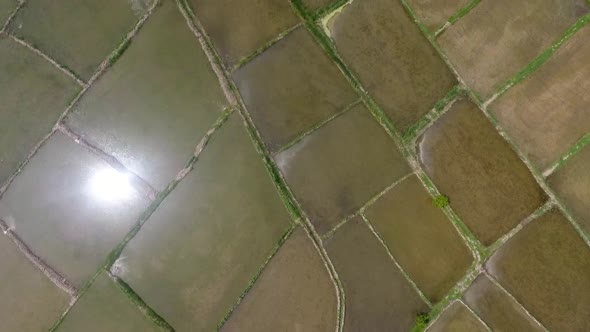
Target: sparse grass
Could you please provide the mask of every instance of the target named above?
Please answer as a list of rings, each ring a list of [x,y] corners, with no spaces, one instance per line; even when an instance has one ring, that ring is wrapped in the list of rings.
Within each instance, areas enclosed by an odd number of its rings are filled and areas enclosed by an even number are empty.
[[[433,198],[433,205],[436,207],[440,208],[444,208],[448,206],[449,204],[449,199],[447,196],[443,195],[438,195]]]

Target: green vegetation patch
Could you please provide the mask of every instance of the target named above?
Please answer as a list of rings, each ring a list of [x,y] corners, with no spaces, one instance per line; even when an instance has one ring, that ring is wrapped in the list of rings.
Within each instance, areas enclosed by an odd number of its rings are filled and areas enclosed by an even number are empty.
[[[416,316],[414,328],[413,327],[412,332],[419,332],[424,331],[430,322],[431,321],[430,317],[428,313],[420,313]]]
[[[449,199],[447,196],[443,195],[436,195],[433,200],[433,204],[434,206],[439,208],[443,208],[449,205]]]

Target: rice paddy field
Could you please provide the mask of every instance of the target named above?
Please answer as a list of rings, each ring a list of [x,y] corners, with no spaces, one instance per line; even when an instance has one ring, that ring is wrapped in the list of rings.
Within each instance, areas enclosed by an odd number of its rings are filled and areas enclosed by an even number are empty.
[[[581,0],[0,0],[0,315],[0,332],[286,331],[301,332],[437,331],[462,332],[493,331],[590,331],[590,2]]]

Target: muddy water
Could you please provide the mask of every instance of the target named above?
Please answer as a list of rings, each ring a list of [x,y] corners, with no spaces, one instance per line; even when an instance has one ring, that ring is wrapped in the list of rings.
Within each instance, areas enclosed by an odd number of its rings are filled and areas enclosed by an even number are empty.
[[[468,0],[409,0],[406,2],[411,6],[418,17],[427,28],[433,33],[439,28],[446,23],[449,18],[464,6],[471,2]]]
[[[590,311],[590,285],[587,280],[590,275],[590,249],[563,215],[558,210],[551,210],[541,217],[531,222],[504,245],[486,264],[486,269],[534,316],[547,328],[552,331],[586,331],[590,329],[590,322],[586,314]]]
[[[263,331],[332,331],[336,330],[337,314],[337,306],[336,289],[320,256],[304,229],[298,228],[289,237],[276,255],[270,262],[255,284],[223,327],[221,331],[244,331],[248,332]]]
[[[590,96],[587,92],[590,88],[590,63],[588,59],[590,55],[590,27],[586,26],[579,31],[558,50],[551,59],[537,70],[527,79],[508,91],[489,107],[495,116],[521,150],[526,153],[533,163],[543,171],[547,168],[578,141],[582,136],[590,131]]]
[[[566,206],[571,212],[578,223],[590,234],[590,206],[588,203],[590,200],[590,170],[590,146],[586,146],[581,152],[570,160],[562,169],[558,169],[552,176],[548,178],[549,185],[554,189],[559,199],[564,202]]]
[[[420,157],[425,170],[442,193],[450,198],[450,205],[469,228],[485,245],[489,245],[516,225],[541,205],[545,199],[544,194],[525,165],[479,109],[469,101],[463,100],[458,102],[430,128],[424,133],[419,146]]]
[[[82,287],[104,262],[115,245],[119,243],[149,204],[149,200],[130,185],[122,185],[119,192],[105,191],[104,181],[112,183],[113,179],[109,174],[115,174],[115,181],[119,181],[115,170],[102,159],[60,132],[56,132],[39,150],[11,185],[10,190],[5,193],[0,200],[0,218],[12,224],[15,231],[33,252],[77,287]]]
[[[4,23],[13,12],[17,6],[19,2],[16,0],[0,0],[0,22]]]
[[[486,327],[477,318],[462,302],[455,302],[446,308],[436,322],[431,327],[426,330],[429,332],[484,332],[488,331]]]
[[[298,24],[299,20],[288,1],[264,0],[241,0],[238,5],[235,0],[188,0],[195,14],[204,27],[226,65],[231,68],[244,57],[248,56],[274,39],[279,34]]]
[[[396,186],[366,211],[366,216],[380,235],[397,261],[433,303],[440,301],[453,285],[463,276],[473,260],[472,255],[450,221],[445,215],[442,210],[433,206],[432,199],[416,176],[412,176]]]
[[[0,329],[4,331],[45,331],[49,330],[67,307],[70,300],[69,295],[59,289],[36,267],[27,259],[7,236],[1,235],[0,240],[0,261],[2,265],[0,272],[0,295],[3,299],[0,303],[0,310],[4,313],[0,322]],[[36,314],[31,315],[32,311]]]
[[[176,188],[159,207],[122,253],[123,259],[117,264],[121,277],[157,312],[176,329],[183,331],[212,331],[237,300],[264,262],[288,227],[290,219],[243,125],[242,119],[235,112],[212,138],[199,158],[198,165]]]
[[[346,298],[346,311],[344,331],[379,331],[390,330],[401,331],[410,329],[417,314],[428,310],[425,304],[387,254],[385,249],[361,218],[357,217],[340,228],[326,243],[326,248],[342,282]]]
[[[70,311],[63,322],[59,327],[59,331],[68,332],[74,332],[83,331],[90,332],[113,331],[137,331],[154,332],[161,331],[148,317],[140,311],[124,292],[113,281],[105,272],[102,272],[83,296]]]
[[[263,139],[271,151],[275,151],[355,101],[358,97],[346,79],[304,27],[299,27],[232,75],[250,114]]]
[[[217,79],[195,37],[187,26],[174,1],[164,1],[138,34],[124,54],[115,64],[88,92],[74,109],[68,120],[69,125],[106,152],[114,156],[126,166],[159,190],[164,189],[180,169],[184,168],[195,147],[219,116],[227,103],[222,92]]]
[[[521,306],[504,291],[493,283],[484,273],[476,279],[464,294],[463,298],[466,304],[494,331],[531,331],[542,332],[544,330],[538,323],[528,316]]]
[[[320,234],[324,234],[344,218],[357,210],[370,199],[392,183],[410,172],[409,167],[392,140],[363,105],[358,105],[306,137],[294,146],[276,155],[275,159],[287,182]]]
[[[455,24],[447,29],[438,39],[449,59],[466,83],[485,99],[490,96],[497,87],[509,79],[557,40],[574,22],[588,11],[586,0],[548,0],[526,1],[498,0],[496,1],[483,1]]]
[[[10,32],[34,45],[63,65],[70,69],[85,80],[89,79],[98,67],[121,42],[121,37],[130,31],[145,11],[148,6],[138,6],[129,1],[113,0],[93,0],[89,1],[61,0],[58,7],[52,0],[41,0],[27,3],[24,9],[19,11],[9,27]]]
[[[354,1],[330,21],[331,33],[339,52],[366,89],[393,120],[397,128],[403,131],[427,112],[451,89],[455,82],[454,77],[441,58],[413,21],[408,16],[400,2],[385,0],[367,0],[363,1]]]
[[[80,89],[75,82],[50,64],[11,39],[0,36],[0,99],[1,103],[0,120],[0,183],[4,183],[11,174],[15,172],[21,162],[26,159],[30,152],[45,135],[50,132],[53,126],[65,109],[69,102]]]

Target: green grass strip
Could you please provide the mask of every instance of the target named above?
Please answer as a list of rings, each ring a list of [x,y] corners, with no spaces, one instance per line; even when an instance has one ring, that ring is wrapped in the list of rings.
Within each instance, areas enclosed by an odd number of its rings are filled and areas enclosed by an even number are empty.
[[[245,123],[246,129],[249,134],[257,152],[262,158],[265,166],[288,212],[294,221],[302,219],[302,213],[299,208],[294,202],[294,197],[288,189],[282,177],[278,168],[272,159],[264,144],[260,135],[257,131],[252,121],[247,113],[241,104],[237,106]],[[228,76],[227,69],[221,60],[221,58],[209,39],[210,38],[202,38],[206,48],[213,56],[212,64],[217,66],[223,70],[224,79],[227,81],[230,92],[233,96],[240,96],[238,89],[233,82]],[[177,2],[181,8],[194,22],[196,18],[190,5],[186,0],[178,0]]]
[[[175,179],[168,185],[166,189],[159,193],[155,199],[139,218],[135,225],[129,231],[124,238],[110,253],[103,264],[97,272],[82,288],[79,293],[78,298],[84,295],[85,293],[91,286],[100,273],[104,271],[109,271],[119,257],[130,240],[139,232],[142,227],[171,192],[179,183],[182,179]],[[204,137],[205,143],[207,142],[214,133],[229,117],[233,113],[233,109],[227,107],[222,114],[217,120],[211,128],[215,130],[209,135]],[[53,326],[49,331],[56,331],[63,321],[69,312],[69,308]],[[191,170],[198,160],[198,156],[193,155],[189,160],[185,169]],[[154,312],[155,317],[160,317]]]
[[[379,106],[366,92],[360,82],[340,57],[331,39],[324,31],[315,19],[313,14],[309,12],[303,4],[301,0],[292,0],[291,4],[304,21],[308,30],[328,55],[335,63],[343,73],[353,88],[361,97],[366,107],[374,116],[377,120],[386,130],[391,137],[401,146],[401,136],[395,127],[392,121]]]
[[[560,157],[549,169],[553,172],[563,167],[577,154],[587,145],[590,143],[590,133],[588,133],[579,140],[567,151],[562,155]]]
[[[291,2],[294,8],[305,21],[306,26],[316,39],[338,66],[353,86],[353,87],[362,97],[365,104],[369,110],[395,141],[401,145],[401,136],[396,129],[393,123],[372,98],[366,94],[360,83],[340,58],[331,40],[325,33],[321,27],[313,19],[313,15],[310,14],[300,0],[292,0]],[[453,221],[469,241],[473,250],[480,254],[483,250],[483,247],[475,237],[453,212],[450,216],[454,216]],[[411,150],[404,147],[401,151],[405,158],[417,158]],[[437,191],[433,183],[425,174],[421,176],[424,183],[428,184],[433,190]],[[449,92],[449,98],[460,93],[467,93],[458,87]],[[446,102],[443,98],[438,107]]]
[[[542,216],[546,213],[551,210],[555,207],[553,201],[549,200],[535,211],[518,225],[512,228],[508,233],[497,240],[491,245],[487,247],[482,255],[482,260],[485,261],[490,257],[501,247],[513,237],[516,233],[520,232],[522,228],[527,227],[525,226]]]
[[[89,279],[79,291],[78,295],[74,301],[66,310],[48,331],[53,332],[57,331],[71,310],[75,305],[79,299],[85,294],[100,274],[104,272],[104,270],[101,266],[96,273]]]
[[[252,124],[247,124],[245,127],[252,140],[259,155],[260,155],[273,183],[277,189],[278,193],[292,220],[301,220],[304,216],[296,204],[293,195],[287,187],[283,179],[278,167],[274,161],[265,150],[265,149],[259,135]],[[246,120],[247,123],[250,120]]]
[[[496,91],[496,95],[501,95],[507,91],[511,87],[519,83],[528,77],[538,69],[542,65],[547,62],[558,49],[578,31],[586,25],[590,20],[590,13],[581,18],[569,28],[558,40],[526,66],[513,77],[501,85]]]
[[[62,315],[49,330],[49,332],[55,332],[59,330],[59,328],[77,302],[88,290],[101,273],[105,273],[109,274],[117,286],[121,288],[125,294],[127,296],[138,306],[139,310],[143,313],[157,326],[164,331],[174,332],[174,329],[160,316],[143,301],[125,282],[117,277],[110,274],[110,272],[101,267],[86,283],[81,289],[75,301]]]
[[[427,39],[432,40],[434,36],[434,32],[432,32],[425,26],[411,6],[408,4],[406,0],[400,0],[403,8],[408,16],[419,28]]]
[[[473,0],[461,8],[454,14],[450,17],[449,16],[448,22],[452,24],[453,24],[466,15],[476,6],[482,1],[480,0]]]
[[[259,278],[269,263],[272,259],[278,252],[282,246],[293,232],[297,226],[291,225],[285,233],[281,237],[276,245],[270,254],[262,265],[251,280],[245,289],[240,295],[235,303],[221,320],[218,324],[216,331],[220,331],[224,325],[241,302],[244,298],[249,292]]]
[[[209,38],[201,38],[205,43],[208,50],[214,54],[212,66],[214,64],[223,69],[227,70],[226,66],[221,59],[215,48],[210,41]],[[186,0],[177,0],[177,4],[180,6],[183,11],[187,13],[187,14],[193,22],[197,20],[190,5]]]
[[[301,0],[292,0],[291,3],[295,10],[301,17],[303,19],[308,30],[328,55],[333,62],[341,69],[345,76],[353,86],[354,89],[360,94],[364,95],[365,93],[359,82],[347,67],[338,54],[331,40],[315,20],[314,15],[306,9]]]
[[[470,250],[481,257],[481,255],[485,252],[485,248],[473,233],[469,229],[465,223],[458,217],[452,208],[452,197],[450,197],[450,204],[442,209],[453,224],[457,229],[460,234],[467,240],[465,241]],[[438,195],[444,195],[445,193],[439,192],[435,185],[427,174],[423,172],[416,174],[420,179],[430,194],[434,197]]]
[[[167,322],[151,308],[144,301],[126,282],[116,276],[111,276],[116,285],[120,288],[135,305],[156,325],[162,330],[164,331],[175,332],[171,325]]]
[[[433,307],[428,314],[428,321],[431,322],[435,321],[447,307],[452,301],[458,300],[462,298],[465,291],[470,286],[480,273],[481,265],[477,264],[473,264],[465,275],[466,276],[450,290],[448,294]],[[417,319],[416,323],[411,331],[414,332],[421,332],[425,330],[426,326]]]
[[[174,179],[162,192],[158,193],[156,198],[144,213],[143,212],[138,221],[125,237],[111,252],[107,257],[104,266],[105,270],[109,270],[120,256],[122,252],[128,243],[139,232],[142,227],[148,220],[167,197],[183,179]],[[233,108],[226,108],[213,125],[208,134],[203,137],[203,150],[199,151],[199,155],[192,155],[184,169],[191,171],[205,148],[207,143],[215,133],[225,122],[233,112]]]
[[[471,0],[471,1],[459,9],[455,14],[451,15],[447,21],[435,31],[434,36],[435,38],[441,35],[447,29],[461,18],[465,16],[476,6],[482,1],[480,0]]]
[[[240,59],[237,64],[232,67],[230,71],[233,72],[239,69],[251,61],[259,55],[280,41],[285,37],[295,30],[300,27],[300,23],[294,26],[281,33],[275,38],[269,41],[264,45],[252,53]]]
[[[421,132],[438,118],[447,105],[456,99],[460,95],[463,93],[462,86],[457,84],[440,100],[436,103],[432,110],[426,114],[420,119],[408,128],[402,135],[402,140],[404,144],[407,144],[414,141]]]
[[[282,146],[272,154],[276,155],[292,147],[297,144],[320,128],[326,125],[337,118],[346,113],[363,101],[359,99],[345,107],[341,110],[335,113],[328,118],[316,124],[295,138],[291,141]]]
[[[435,321],[450,303],[461,298],[465,290],[470,286],[480,273],[481,265],[473,263],[463,279],[452,288],[444,298],[431,308],[430,312],[417,315],[415,323],[410,332],[422,332],[425,330],[429,323]]]
[[[367,107],[375,117],[387,130],[396,142],[401,140],[401,136],[396,130],[392,122],[372,98],[370,98],[360,83],[340,58],[332,41],[315,21],[315,17],[308,12],[300,0],[292,0],[292,5],[304,20],[308,29],[317,41],[339,67],[357,92],[361,95]],[[473,270],[480,264],[479,258],[484,250],[484,248],[463,222],[454,213],[450,207],[446,207],[445,212],[459,231],[465,237],[467,245],[476,257],[474,257]],[[460,297],[465,287],[459,287],[446,298],[446,302],[435,305],[432,310],[430,316],[435,317],[443,309],[446,304],[455,299]],[[435,186],[425,173],[418,175],[428,189],[438,192]],[[446,97],[451,99],[462,93],[463,94],[468,93],[457,87],[452,89]],[[416,158],[409,149],[402,149],[402,152],[406,158]],[[410,8],[406,6],[406,10],[410,16],[414,21],[418,22]],[[434,107],[440,108],[450,102],[444,99]],[[467,282],[470,284],[475,278],[472,271]],[[428,31],[424,26],[419,24],[422,31],[428,36]]]
[[[120,42],[120,43],[116,50],[112,52],[109,56],[108,61],[108,65],[111,66],[122,56],[132,43],[133,38],[128,38],[128,35],[125,35]],[[136,35],[143,26],[147,20],[138,22],[132,31],[135,31],[134,35],[135,33]],[[155,0],[157,1],[154,5],[152,9],[148,10],[153,13],[157,10],[162,6],[162,0]]]
[[[316,19],[319,19],[329,14],[338,9],[351,0],[337,0],[320,9],[316,11],[313,15]]]

